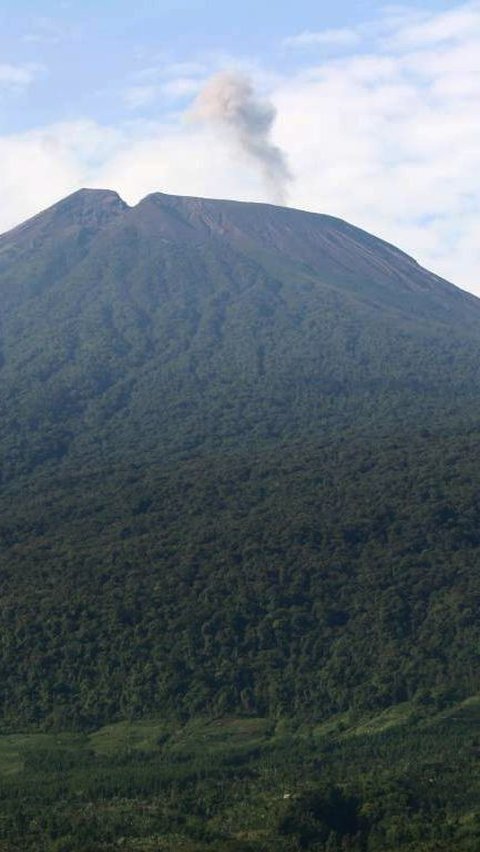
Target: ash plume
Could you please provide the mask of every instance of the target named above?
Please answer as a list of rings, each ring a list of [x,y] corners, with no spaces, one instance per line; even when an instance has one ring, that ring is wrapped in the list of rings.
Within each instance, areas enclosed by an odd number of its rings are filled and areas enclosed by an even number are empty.
[[[198,95],[190,112],[191,118],[216,126],[224,130],[239,150],[257,165],[262,175],[272,201],[279,203],[285,202],[287,186],[291,176],[285,157],[281,149],[272,142],[270,136],[276,112],[272,104],[258,97],[249,78],[241,74],[233,72],[222,72],[210,78]]]

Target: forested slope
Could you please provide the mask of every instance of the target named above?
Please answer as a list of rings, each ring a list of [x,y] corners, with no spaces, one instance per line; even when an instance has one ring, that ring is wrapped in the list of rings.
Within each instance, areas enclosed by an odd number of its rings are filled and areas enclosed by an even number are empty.
[[[91,728],[108,721],[157,713],[183,719],[200,714],[306,715],[316,720],[352,707],[376,709],[407,700],[440,705],[462,699],[478,690],[479,398],[480,302],[422,269],[402,252],[339,220],[280,208],[154,195],[130,209],[114,193],[83,190],[0,239],[2,459],[1,534],[2,721],[9,730],[24,726]]]

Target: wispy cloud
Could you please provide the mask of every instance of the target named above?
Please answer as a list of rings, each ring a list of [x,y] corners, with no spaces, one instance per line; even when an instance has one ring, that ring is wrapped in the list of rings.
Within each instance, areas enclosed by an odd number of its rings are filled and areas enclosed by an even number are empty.
[[[156,85],[137,85],[127,87],[123,93],[123,99],[127,107],[134,110],[148,106],[154,102],[157,96],[158,91]]]
[[[161,91],[164,96],[173,100],[186,98],[194,96],[198,93],[201,88],[204,81],[200,78],[188,77],[177,77],[165,81],[161,87]]]
[[[203,63],[190,61],[188,62],[176,62],[163,58],[136,71],[135,78],[142,81],[155,82],[168,78],[197,77],[204,77],[208,72],[208,67]]]
[[[129,86],[124,91],[122,97],[127,108],[131,110],[142,110],[146,108],[150,108],[155,102],[160,100],[166,103],[174,102],[184,100],[190,98],[198,93],[202,85],[202,80],[194,78],[182,77],[167,79],[155,84]]]
[[[70,34],[69,30],[58,22],[51,18],[43,17],[35,17],[32,22],[31,29],[22,36],[22,41],[27,44],[54,45],[63,42]]]
[[[392,47],[396,46],[400,48],[436,46],[448,43],[462,41],[480,33],[480,3],[472,2],[453,8],[441,13],[429,14],[424,13],[419,20],[416,15],[413,21],[410,13],[406,10],[395,19],[390,19],[390,27],[393,31],[388,44]]]
[[[318,46],[351,47],[359,43],[360,39],[360,34],[355,28],[339,28],[317,31],[305,30],[297,35],[285,38],[283,44],[287,47],[297,47],[295,48]]]
[[[132,79],[132,84],[127,86],[122,93],[123,100],[128,109],[139,110],[150,107],[158,101],[168,103],[187,99],[196,95],[209,74],[209,70],[204,64],[197,62],[173,62],[164,60],[154,64],[149,65],[136,71]]]
[[[19,65],[0,63],[0,91],[15,93],[22,91],[30,86],[34,81],[38,75],[44,68],[37,64],[33,64]]]

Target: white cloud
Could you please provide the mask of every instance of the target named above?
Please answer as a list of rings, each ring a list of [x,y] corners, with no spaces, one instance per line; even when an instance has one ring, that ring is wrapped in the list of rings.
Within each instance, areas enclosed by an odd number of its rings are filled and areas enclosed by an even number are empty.
[[[409,17],[405,9],[390,10],[389,14],[377,27],[377,42],[364,53],[353,52],[302,70],[275,88],[274,101],[278,111],[277,141],[287,152],[296,179],[290,201],[297,206],[329,212],[350,220],[399,245],[435,271],[480,294],[480,244],[478,240],[480,210],[480,3],[467,3],[445,13]]]
[[[219,139],[215,132],[184,125],[180,122],[157,124],[142,122],[130,124],[121,132],[87,120],[61,123],[27,133],[0,137],[0,232],[5,231],[82,186],[113,188],[129,203],[135,204],[148,193],[158,191],[190,195],[218,196],[259,201],[264,200],[264,185],[255,168],[246,163],[233,163],[229,145]]]
[[[0,210],[0,232],[10,228],[69,193],[94,180],[100,164],[111,158],[113,152],[122,142],[122,135],[108,128],[102,128],[90,121],[78,121],[54,125],[31,132],[0,137],[0,195],[3,201]]]
[[[231,198],[243,200],[264,201],[265,197],[264,185],[256,167],[233,159],[230,146],[219,138],[217,133],[208,129],[162,126],[150,135],[118,150],[116,155],[97,172],[95,178],[95,184],[117,189],[127,202],[133,204],[152,191],[160,191],[176,194]]]

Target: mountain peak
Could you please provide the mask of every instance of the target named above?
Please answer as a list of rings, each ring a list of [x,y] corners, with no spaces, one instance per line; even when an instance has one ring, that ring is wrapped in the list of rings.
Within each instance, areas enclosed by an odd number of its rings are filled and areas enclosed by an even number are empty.
[[[97,203],[103,200],[108,201],[108,200],[120,202],[122,206],[126,207],[127,205],[116,191],[114,190],[99,188],[81,187],[62,200],[65,201],[72,199],[79,199],[93,201]]]
[[[57,235],[81,228],[86,228],[91,231],[102,228],[119,215],[128,209],[128,205],[124,202],[116,192],[111,190],[83,188],[78,190],[27,220],[2,236],[2,241],[16,241],[19,237],[23,240],[28,237],[30,244],[44,239],[46,235]]]
[[[81,188],[44,212],[56,215],[71,215],[76,221],[84,223],[89,222],[101,224],[101,221],[126,210],[128,206],[114,190]]]
[[[175,195],[159,192],[150,193],[135,205],[130,207],[114,190],[83,187],[0,238],[3,248],[19,246],[22,251],[36,251],[47,242],[59,246],[66,240],[74,242],[81,257],[92,240],[112,238],[123,243],[123,224],[156,245],[159,239],[182,247],[182,251],[192,250],[194,246],[216,244],[216,251],[230,250],[257,261],[261,258],[284,274],[305,276],[324,288],[331,288],[365,302],[411,315],[443,316],[458,309],[468,322],[471,310],[478,311],[477,300],[425,270],[410,257],[392,245],[336,217],[267,204]]]

